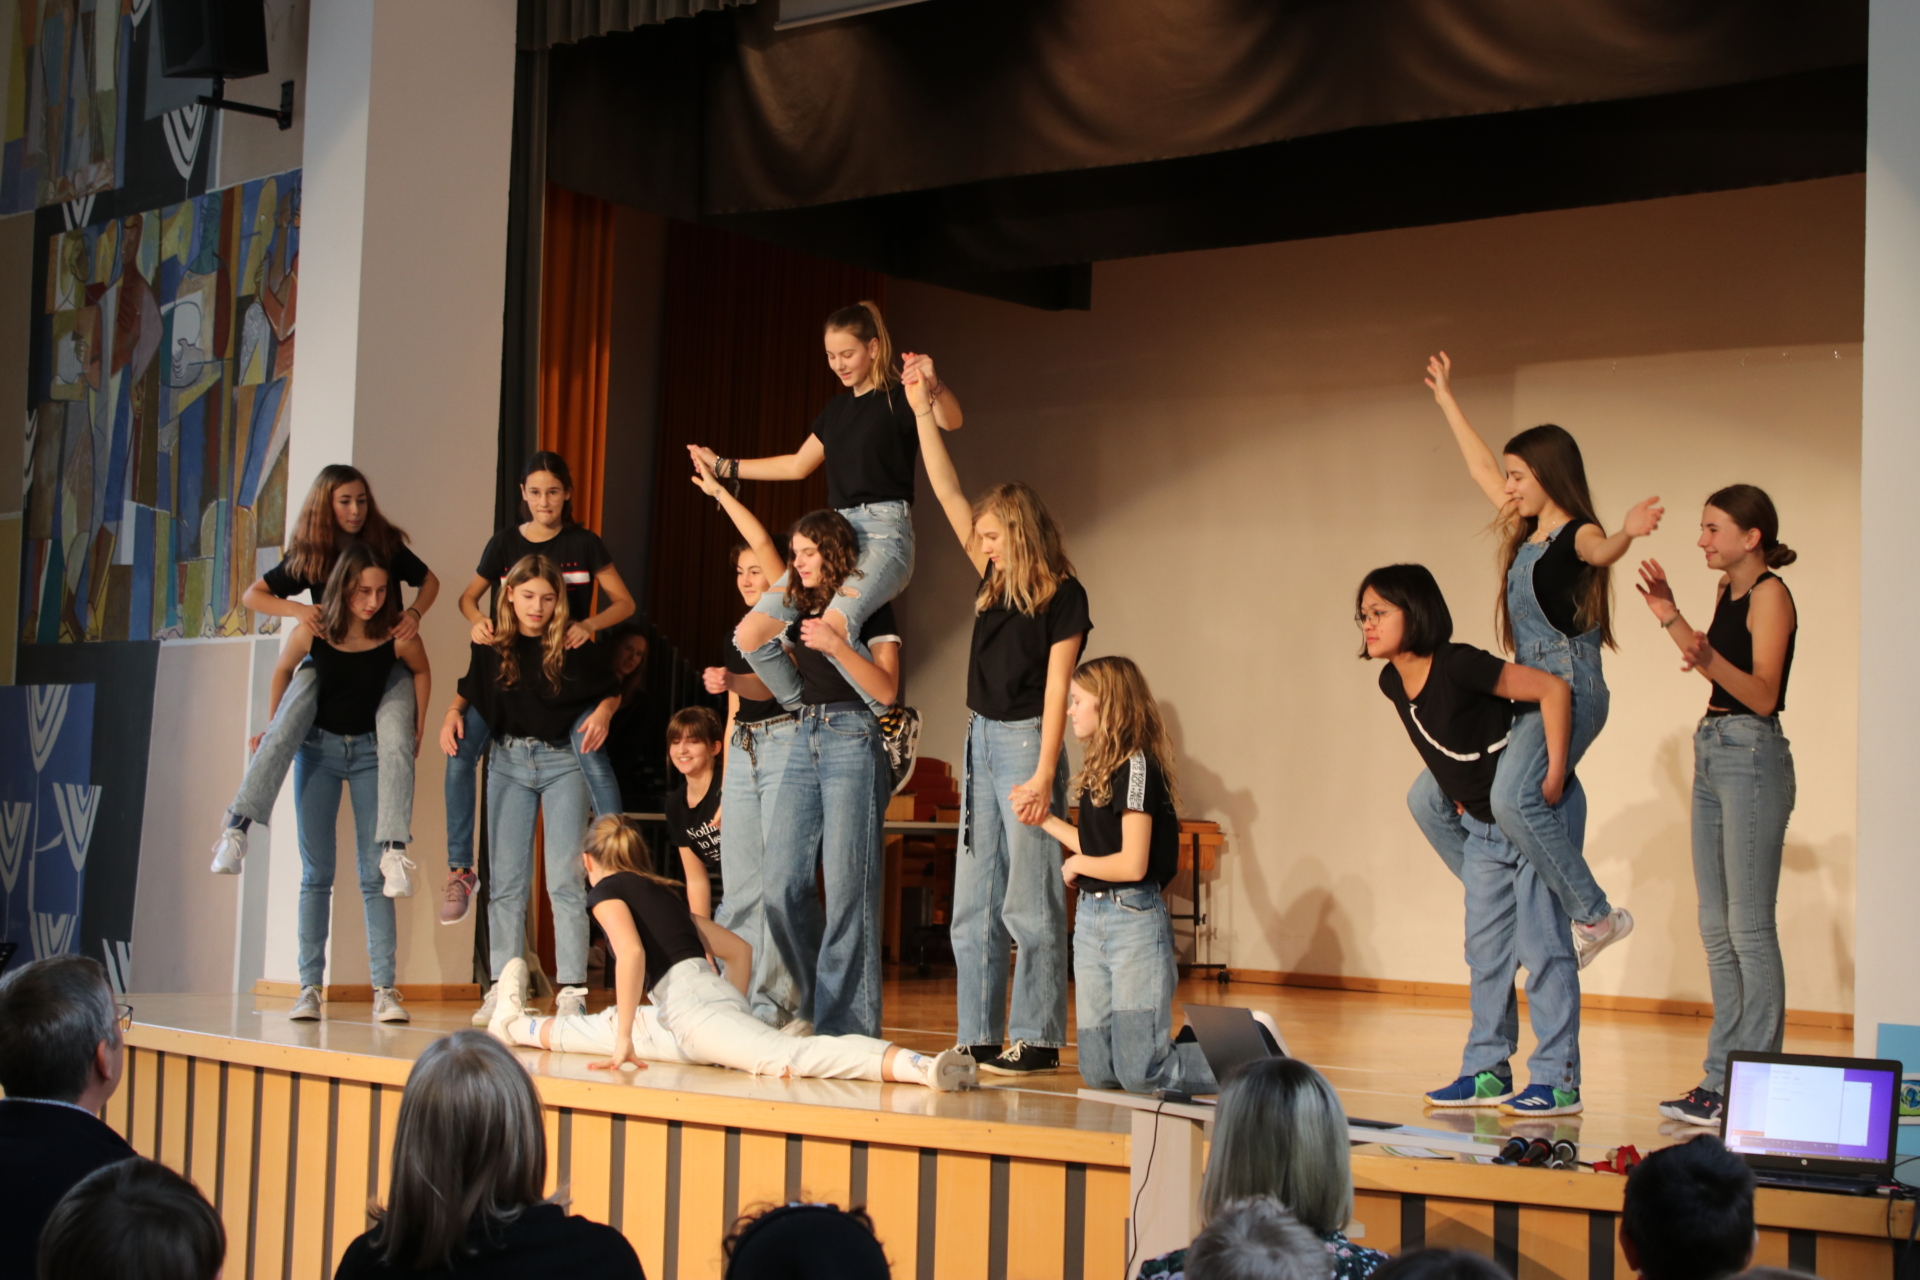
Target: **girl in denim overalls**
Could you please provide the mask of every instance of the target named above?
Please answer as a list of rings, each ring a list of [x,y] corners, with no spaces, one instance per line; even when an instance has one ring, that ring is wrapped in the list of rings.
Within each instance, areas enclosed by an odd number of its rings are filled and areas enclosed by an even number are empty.
[[[868,619],[907,586],[915,560],[911,509],[918,442],[914,415],[898,383],[909,370],[930,388],[934,422],[944,430],[959,430],[963,419],[957,398],[937,380],[930,356],[912,355],[896,373],[892,343],[876,304],[864,301],[833,312],[824,323],[827,361],[849,394],[836,397],[820,413],[809,436],[793,454],[757,459],[724,458],[702,445],[687,446],[694,462],[722,480],[802,480],[826,463],[829,503],[854,529],[859,542],[851,585],[832,601],[823,617],[862,658],[872,658],[861,637]],[[779,639],[798,616],[786,603],[784,575],[738,626],[734,641],[777,700],[790,711],[800,706],[800,679]],[[841,671],[880,721],[895,789],[909,776],[918,734],[918,713],[877,702],[843,667]]]
[[[1619,532],[1607,536],[1596,519],[1578,447],[1569,433],[1552,424],[1531,428],[1508,441],[1499,459],[1467,421],[1450,389],[1450,359],[1442,352],[1430,358],[1426,380],[1452,429],[1470,473],[1499,512],[1498,523],[1507,534],[1503,555],[1504,584],[1497,611],[1501,639],[1518,663],[1559,676],[1574,690],[1570,771],[1605,725],[1610,699],[1601,664],[1601,646],[1612,646],[1609,567],[1625,554],[1632,540],[1655,532],[1663,512],[1655,495],[1630,508]],[[1562,796],[1550,801],[1544,789],[1548,765],[1540,714],[1519,709],[1496,779],[1491,805],[1500,829],[1526,855],[1574,923],[1574,940],[1581,968],[1634,927],[1630,913],[1609,903],[1584,858],[1585,796],[1577,775],[1568,776]],[[1423,829],[1436,844],[1458,823],[1446,799],[1423,780],[1410,800]]]

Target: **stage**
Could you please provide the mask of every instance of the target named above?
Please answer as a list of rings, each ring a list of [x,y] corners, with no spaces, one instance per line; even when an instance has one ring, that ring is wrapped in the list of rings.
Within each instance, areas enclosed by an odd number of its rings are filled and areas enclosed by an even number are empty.
[[[651,1277],[718,1277],[724,1225],[750,1206],[798,1197],[867,1204],[899,1277],[1120,1276],[1141,1135],[1159,1137],[1141,1220],[1185,1211],[1164,1192],[1203,1166],[1205,1136],[1198,1123],[1081,1098],[1070,1045],[1060,1073],[944,1095],[905,1085],[761,1079],[730,1071],[657,1064],[610,1079],[579,1056],[518,1049],[547,1103],[551,1187],[567,1185],[574,1209],[626,1231]],[[468,1026],[474,1002],[409,1002],[410,1025],[373,1024],[368,1003],[329,1003],[326,1021],[295,1024],[277,996],[135,995],[128,1078],[109,1106],[107,1119],[139,1148],[190,1174],[219,1206],[230,1235],[230,1273],[259,1279],[324,1276],[365,1221],[365,1200],[381,1196],[400,1091],[412,1061],[437,1035]],[[1509,1132],[1552,1132],[1576,1138],[1587,1161],[1626,1141],[1648,1151],[1685,1132],[1660,1120],[1653,1105],[1694,1083],[1707,1025],[1701,1018],[1589,1010],[1584,1027],[1587,1113],[1548,1121],[1426,1110],[1418,1093],[1452,1077],[1467,1019],[1463,999],[1188,980],[1179,1000],[1249,1005],[1275,1014],[1295,1054],[1323,1069],[1354,1116],[1446,1130],[1496,1144]],[[1508,1262],[1520,1277],[1626,1277],[1612,1239],[1622,1183],[1610,1175],[1522,1170],[1392,1155],[1373,1145],[1355,1148],[1356,1218],[1367,1244],[1392,1251],[1419,1242],[1470,1246]],[[1829,1280],[1888,1274],[1887,1222],[1904,1237],[1907,1207],[1831,1196],[1762,1192],[1762,1261],[1818,1269]],[[952,978],[889,980],[884,1034],[913,1048],[941,1049],[954,1043]],[[1846,1031],[1790,1027],[1788,1050],[1847,1052]]]

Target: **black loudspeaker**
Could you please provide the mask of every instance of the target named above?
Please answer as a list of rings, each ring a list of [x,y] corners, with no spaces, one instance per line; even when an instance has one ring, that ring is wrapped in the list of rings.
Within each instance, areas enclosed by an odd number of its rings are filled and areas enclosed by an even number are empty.
[[[263,0],[157,0],[164,75],[175,77],[215,77],[239,79],[262,74],[269,70]]]

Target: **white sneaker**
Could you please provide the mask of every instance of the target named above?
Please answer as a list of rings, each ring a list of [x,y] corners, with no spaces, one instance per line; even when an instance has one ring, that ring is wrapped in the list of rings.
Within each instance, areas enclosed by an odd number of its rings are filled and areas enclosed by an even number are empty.
[[[391,899],[408,898],[414,895],[414,885],[408,873],[417,866],[400,848],[390,847],[381,854],[380,868],[385,880],[383,891],[385,896]]]
[[[322,996],[320,986],[308,985],[302,987],[298,998],[289,1015],[292,1020],[320,1020]]]
[[[815,1025],[811,1020],[797,1017],[791,1019],[778,1029],[782,1035],[799,1038],[810,1037],[816,1033]]]
[[[576,1017],[585,1016],[586,1010],[587,987],[579,986],[562,987],[556,994],[553,1017]]]
[[[510,1045],[515,1043],[506,1029],[511,1020],[526,1015],[525,993],[530,983],[530,974],[524,959],[516,957],[507,964],[500,979],[490,993],[484,1011],[492,1011],[487,1027],[490,1034]]]
[[[1575,924],[1572,931],[1579,969],[1584,970],[1601,951],[1629,935],[1634,927],[1634,919],[1624,907],[1614,907],[1608,916],[1592,925]]]
[[[402,997],[395,987],[377,987],[374,993],[373,1017],[375,1021],[387,1023],[410,1021],[410,1015],[401,1007]]]
[[[935,1056],[927,1067],[927,1086],[935,1091],[948,1092],[978,1087],[977,1065],[972,1056],[959,1049],[948,1049]]]
[[[471,1018],[472,1025],[483,1028],[490,1026],[495,1014],[502,985],[496,981],[487,992],[480,1007]]]
[[[212,874],[237,875],[241,873],[243,860],[246,854],[248,838],[246,829],[232,826],[223,828],[213,850]]]

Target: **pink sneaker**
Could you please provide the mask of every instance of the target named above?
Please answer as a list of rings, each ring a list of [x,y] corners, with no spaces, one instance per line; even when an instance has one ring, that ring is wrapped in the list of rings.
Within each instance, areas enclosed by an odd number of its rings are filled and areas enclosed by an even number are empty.
[[[440,913],[440,924],[445,925],[455,925],[466,921],[472,913],[477,885],[477,876],[471,869],[456,869],[449,872]]]

